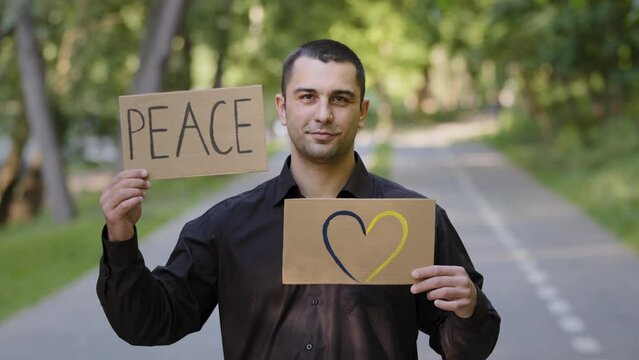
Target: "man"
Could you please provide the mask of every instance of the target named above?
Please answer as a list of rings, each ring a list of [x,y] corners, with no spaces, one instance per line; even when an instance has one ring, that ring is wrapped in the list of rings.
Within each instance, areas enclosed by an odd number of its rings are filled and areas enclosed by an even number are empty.
[[[331,40],[320,40],[306,43],[289,55],[283,66],[282,92],[275,98],[281,124],[287,127],[291,142],[291,153],[279,176],[243,193],[215,205],[200,217],[186,224],[166,265],[149,272],[138,249],[134,225],[140,218],[142,200],[150,185],[145,170],[126,170],[117,175],[100,199],[106,222],[102,235],[104,251],[97,288],[99,298],[111,324],[119,336],[130,343],[148,345],[171,343],[201,328],[215,307],[219,306],[225,359],[417,359],[416,341],[419,330],[429,334],[431,347],[447,359],[484,359],[490,354],[498,337],[500,318],[481,290],[482,276],[475,271],[462,243],[443,209],[436,209],[436,265],[413,270],[415,284],[410,286],[282,285],[282,254],[283,208],[285,198],[411,198],[423,196],[368,172],[353,147],[357,130],[363,127],[369,107],[369,100],[364,98],[365,76],[361,61],[347,46]]]

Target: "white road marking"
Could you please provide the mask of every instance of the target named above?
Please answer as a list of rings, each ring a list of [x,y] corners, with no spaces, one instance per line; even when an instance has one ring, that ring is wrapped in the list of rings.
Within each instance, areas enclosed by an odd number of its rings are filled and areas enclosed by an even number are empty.
[[[549,301],[547,304],[548,309],[550,313],[556,316],[559,316],[569,314],[571,311],[571,306],[566,300],[559,298]]]
[[[582,333],[585,331],[585,325],[583,321],[579,317],[572,315],[566,315],[568,316],[563,316],[559,318],[559,324],[563,331],[567,333],[573,334]]]
[[[592,337],[588,336],[577,336],[572,339],[572,345],[574,349],[578,352],[582,354],[586,354],[593,355],[601,353],[602,349],[598,341]]]
[[[541,270],[525,248],[521,245],[521,241],[510,231],[500,216],[481,193],[465,170],[456,158],[444,148],[438,148],[446,159],[446,163],[450,163],[458,183],[472,203],[477,207],[481,216],[495,234],[498,241],[509,251],[527,280],[535,287],[538,295],[544,301],[550,313],[555,316],[558,325],[562,331],[571,336],[570,343],[576,352],[583,355],[598,355],[603,351],[599,342],[593,337],[585,335],[575,335],[585,333],[585,322],[573,313],[572,307],[567,300],[561,298],[558,290],[548,283],[548,276]]]
[[[522,262],[522,263],[531,261],[531,258],[528,252],[522,249],[520,249],[516,251],[513,251],[513,257],[518,261]]]
[[[554,299],[558,296],[558,292],[557,289],[551,286],[547,285],[543,286],[541,286],[537,289],[537,293],[540,298],[544,300],[549,300]]]
[[[516,260],[518,261],[518,265],[521,269],[522,271],[527,272],[537,272],[540,270],[539,269],[534,261],[527,255],[525,258],[520,259]],[[524,253],[524,250],[518,250],[519,253]]]
[[[527,280],[531,283],[531,284],[539,286],[545,285],[546,280],[547,278],[546,274],[541,271],[535,271],[533,272],[526,273]]]

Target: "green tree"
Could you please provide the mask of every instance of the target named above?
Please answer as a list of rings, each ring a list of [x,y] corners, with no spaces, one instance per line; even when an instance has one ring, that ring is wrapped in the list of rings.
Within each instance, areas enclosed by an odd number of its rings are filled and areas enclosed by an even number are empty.
[[[67,186],[60,145],[56,136],[56,132],[47,92],[41,50],[35,35],[30,3],[24,3],[19,9],[15,27],[16,44],[24,103],[26,110],[27,119],[37,141],[43,158],[42,166],[47,197],[47,203],[55,218],[60,221],[69,221],[74,215],[74,207]]]

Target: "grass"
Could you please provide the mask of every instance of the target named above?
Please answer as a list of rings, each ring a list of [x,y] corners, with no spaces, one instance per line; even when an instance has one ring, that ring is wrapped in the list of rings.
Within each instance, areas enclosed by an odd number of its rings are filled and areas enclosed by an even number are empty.
[[[21,309],[36,303],[56,290],[76,279],[97,265],[102,252],[100,241],[100,234],[104,222],[99,203],[99,192],[80,194],[74,197],[78,215],[71,223],[59,224],[49,215],[45,213],[28,222],[12,223],[0,228],[0,316],[0,322]],[[210,176],[165,180],[154,180],[152,186],[145,199],[142,218],[138,225],[138,234],[141,239],[167,222],[190,208],[205,196],[218,190],[230,181],[234,175]],[[267,143],[267,153],[270,155],[282,150],[285,144],[282,140],[275,139]]]
[[[503,120],[509,125],[505,131],[491,140],[491,142],[534,175],[543,183],[580,206],[598,222],[613,232],[626,244],[639,252],[639,128],[628,118],[609,119],[589,134],[587,144],[582,139],[582,135],[570,129],[564,129],[553,140],[543,142],[535,139],[535,130],[513,113],[505,113]]]
[[[58,225],[50,215],[44,214],[27,223],[14,223],[0,229],[0,317],[1,321],[17,311],[35,303],[59,288],[74,280],[97,265],[101,255],[100,236],[103,220],[99,204],[99,193],[84,193],[75,197],[78,215],[72,222]],[[138,227],[139,234],[142,238],[175,216],[188,209],[205,195],[213,192],[229,181],[229,176],[216,176],[214,177],[200,177],[172,180],[155,180],[145,200],[142,219]]]
[[[378,175],[388,178],[391,174],[391,163],[393,154],[392,153],[392,146],[387,142],[383,142],[376,146],[373,152],[372,162],[370,167],[370,171]]]

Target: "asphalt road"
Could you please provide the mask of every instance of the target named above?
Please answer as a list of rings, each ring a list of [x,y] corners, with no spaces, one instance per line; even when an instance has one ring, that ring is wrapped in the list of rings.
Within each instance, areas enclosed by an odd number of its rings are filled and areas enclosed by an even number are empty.
[[[393,179],[434,199],[445,208],[465,243],[477,268],[486,277],[484,289],[502,317],[501,337],[491,359],[639,360],[639,279],[639,257],[619,244],[613,236],[592,222],[577,208],[542,187],[492,149],[474,142],[453,144],[430,133],[394,137]],[[174,345],[150,348],[130,346],[117,338],[110,328],[100,308],[94,289],[97,270],[37,305],[0,324],[0,359],[121,359],[222,359],[221,343],[217,313],[213,314],[202,331],[191,335]],[[270,172],[243,176],[229,187],[151,236],[142,246],[149,267],[165,262],[184,221],[198,215],[215,202],[244,190],[278,173],[283,159],[271,160]],[[439,359],[428,347],[426,336],[419,336],[420,359]]]
[[[501,336],[491,359],[550,359],[639,360],[639,279],[639,259],[636,254],[625,248],[609,233],[588,219],[582,211],[539,185],[493,149],[477,143],[452,144],[425,144],[414,137],[396,140],[394,176],[399,182],[437,200],[447,211],[461,236],[477,268],[485,277],[484,289],[502,317]],[[424,340],[420,359],[435,359]]]

